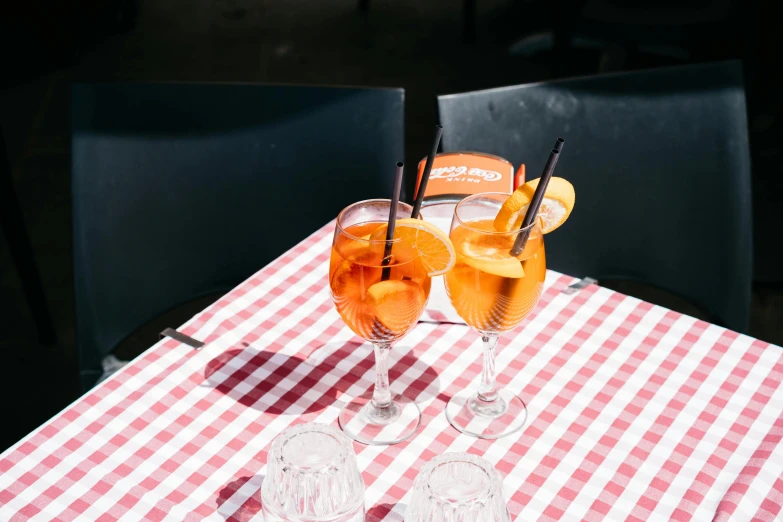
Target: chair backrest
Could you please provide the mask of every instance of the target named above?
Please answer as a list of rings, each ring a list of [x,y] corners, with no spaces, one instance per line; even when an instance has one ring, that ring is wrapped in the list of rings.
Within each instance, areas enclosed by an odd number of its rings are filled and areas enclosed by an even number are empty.
[[[100,374],[101,359],[133,331],[156,316],[191,299],[230,289],[336,216],[340,210],[352,202],[373,197],[390,197],[396,162],[404,157],[403,133],[404,91],[400,89],[370,89],[232,84],[101,84],[73,86],[72,183],[77,334],[83,383],[91,385]]]
[[[538,178],[558,135],[567,140],[555,174],[573,182],[578,197],[570,220],[546,239],[549,267],[576,276],[636,279],[688,298],[732,329],[745,332],[748,322],[752,273],[752,241],[750,167],[746,111],[742,69],[736,61],[563,80],[438,97],[440,120],[444,127],[443,150],[474,150],[501,155],[516,164],[526,163],[528,179]]]

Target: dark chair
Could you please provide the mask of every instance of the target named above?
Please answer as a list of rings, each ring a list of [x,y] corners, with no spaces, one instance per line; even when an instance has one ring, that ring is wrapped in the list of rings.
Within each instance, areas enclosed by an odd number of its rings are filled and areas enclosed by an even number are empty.
[[[90,387],[101,374],[101,360],[135,329],[162,313],[193,299],[230,289],[333,218],[346,205],[361,199],[390,196],[396,162],[404,157],[403,136],[404,91],[400,89],[364,89],[221,84],[108,84],[73,86],[72,180],[77,338],[83,387]]]
[[[49,311],[35,260],[14,186],[11,166],[6,151],[2,130],[0,128],[0,228],[5,236],[30,309],[31,314],[36,325],[39,340],[42,344],[49,345],[56,343],[56,334]]]
[[[444,127],[443,150],[474,150],[501,155],[516,164],[526,163],[529,180],[538,177],[557,136],[564,136],[566,143],[555,174],[573,182],[577,196],[575,209],[568,223],[546,238],[549,267],[576,276],[631,279],[650,284],[687,298],[727,326],[741,332],[747,330],[750,302],[752,263],[751,182],[742,68],[736,61],[610,75],[526,85],[438,97],[440,120]]]

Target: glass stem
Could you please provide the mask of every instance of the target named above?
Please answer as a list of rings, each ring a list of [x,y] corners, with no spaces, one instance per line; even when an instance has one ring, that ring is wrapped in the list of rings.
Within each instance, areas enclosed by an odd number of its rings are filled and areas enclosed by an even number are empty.
[[[495,364],[496,348],[499,337],[497,334],[482,334],[483,348],[483,363],[481,383],[478,394],[479,399],[485,402],[492,402],[498,399],[498,394],[496,384],[496,375]]]
[[[375,360],[376,382],[373,392],[372,403],[377,408],[387,408],[392,402],[389,381],[389,377],[388,358],[391,347],[389,343],[378,343],[373,345],[374,347]]]

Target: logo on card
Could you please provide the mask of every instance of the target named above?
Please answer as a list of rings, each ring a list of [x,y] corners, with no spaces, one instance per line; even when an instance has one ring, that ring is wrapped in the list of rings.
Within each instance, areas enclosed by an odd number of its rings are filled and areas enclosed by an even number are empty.
[[[482,180],[490,182],[502,179],[502,174],[496,171],[482,169],[474,167],[469,168],[466,166],[448,166],[444,167],[434,168],[431,170],[430,179],[444,179],[450,182],[459,181],[463,181],[475,183],[480,183]]]

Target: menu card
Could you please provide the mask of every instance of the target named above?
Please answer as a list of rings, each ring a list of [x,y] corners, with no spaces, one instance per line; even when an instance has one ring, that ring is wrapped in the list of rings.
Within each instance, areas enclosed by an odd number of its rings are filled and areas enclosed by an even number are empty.
[[[421,214],[425,220],[437,226],[448,235],[456,204],[465,197],[482,192],[500,192],[511,194],[515,187],[524,182],[524,166],[521,167],[515,180],[513,165],[509,161],[497,156],[476,152],[451,152],[436,155],[424,195]],[[435,277],[432,282],[431,292],[427,306],[420,320],[431,322],[465,323],[454,310],[449,301],[444,286],[443,277]],[[417,190],[420,183],[426,161],[425,157],[419,164],[417,182]]]

